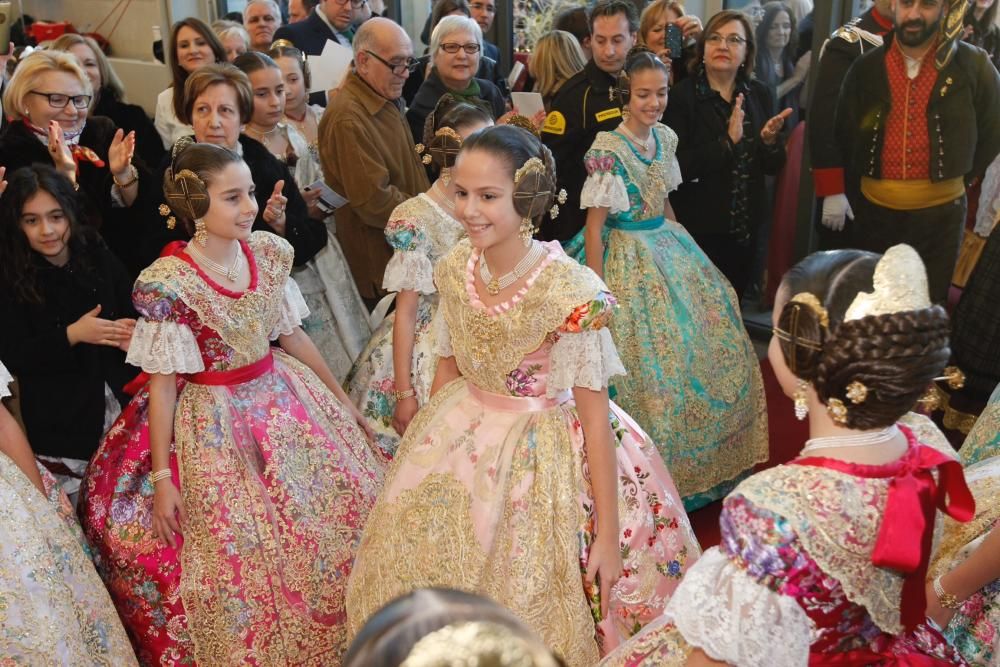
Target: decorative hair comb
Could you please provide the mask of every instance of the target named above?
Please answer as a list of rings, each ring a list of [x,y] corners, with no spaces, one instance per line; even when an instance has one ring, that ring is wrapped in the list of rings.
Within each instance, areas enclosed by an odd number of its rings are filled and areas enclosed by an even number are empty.
[[[857,320],[870,315],[880,315],[924,309],[931,306],[926,270],[918,253],[910,245],[900,244],[889,248],[876,265],[873,280],[874,288],[871,293],[861,292],[857,295],[847,310],[843,321]]]

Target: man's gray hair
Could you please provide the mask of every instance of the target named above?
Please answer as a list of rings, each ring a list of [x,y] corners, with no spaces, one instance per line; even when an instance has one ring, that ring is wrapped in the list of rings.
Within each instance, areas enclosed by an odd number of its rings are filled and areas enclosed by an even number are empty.
[[[273,0],[248,0],[248,1],[243,10],[243,20],[245,25],[247,18],[247,14],[252,5],[261,4],[268,6],[272,13],[277,18],[277,23],[281,24],[282,17],[279,5]]]
[[[478,23],[473,19],[465,16],[450,15],[442,18],[432,32],[430,46],[429,48],[432,62],[438,52],[440,44],[451,35],[460,32],[465,32],[474,35],[480,47],[479,56],[483,56],[484,43],[481,29]]]
[[[356,59],[358,54],[366,50],[378,52],[378,31],[380,26],[386,29],[393,29],[397,30],[409,39],[409,35],[404,31],[402,27],[389,19],[381,17],[374,17],[362,23],[357,30],[353,39],[352,44],[353,53]]]

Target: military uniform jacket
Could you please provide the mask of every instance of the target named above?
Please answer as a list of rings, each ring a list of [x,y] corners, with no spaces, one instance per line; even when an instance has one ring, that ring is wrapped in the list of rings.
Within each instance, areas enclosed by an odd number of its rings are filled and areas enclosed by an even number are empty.
[[[937,75],[926,114],[931,160],[929,175],[933,182],[964,176],[967,181],[981,177],[1000,150],[1000,77],[983,50],[959,41],[953,58]],[[885,60],[886,49],[894,48],[890,35],[881,47],[868,52],[856,60],[845,79],[836,114],[836,138],[844,149],[846,186],[849,192],[856,190],[862,176],[881,178],[881,163],[885,129],[891,105],[891,98]]]
[[[834,131],[835,113],[842,84],[849,69],[857,57],[881,45],[883,37],[891,30],[891,24],[873,15],[875,9],[871,9],[836,31],[823,47],[811,91],[811,98],[806,129],[808,137],[816,195],[822,197],[844,192],[843,177],[843,159]]]
[[[555,96],[541,133],[542,142],[552,151],[556,165],[558,187],[566,190],[568,197],[565,205],[561,205],[559,217],[553,221],[546,215],[542,223],[541,236],[546,240],[556,239],[563,241],[570,239],[585,225],[586,211],[580,209],[580,193],[587,175],[584,165],[584,156],[600,131],[613,131],[621,122],[621,102],[615,92],[615,78],[598,68],[591,59],[583,69],[564,83]]]

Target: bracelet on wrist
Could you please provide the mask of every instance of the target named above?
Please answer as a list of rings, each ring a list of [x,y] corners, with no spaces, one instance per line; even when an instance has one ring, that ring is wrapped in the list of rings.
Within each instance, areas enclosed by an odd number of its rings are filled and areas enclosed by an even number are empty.
[[[132,186],[137,183],[139,176],[138,170],[135,166],[130,164],[129,169],[130,179],[124,183],[119,180],[116,175],[112,174],[113,182],[120,190],[124,190]]]
[[[952,610],[958,609],[962,603],[956,596],[944,590],[941,583],[942,575],[935,578],[933,582],[933,588],[938,600],[942,607]]]
[[[411,397],[415,397],[415,391],[412,387],[406,390],[398,391],[393,391],[393,397],[397,402]]]
[[[168,468],[154,472],[150,474],[150,482],[155,485],[158,482],[162,480],[171,478],[173,472]]]

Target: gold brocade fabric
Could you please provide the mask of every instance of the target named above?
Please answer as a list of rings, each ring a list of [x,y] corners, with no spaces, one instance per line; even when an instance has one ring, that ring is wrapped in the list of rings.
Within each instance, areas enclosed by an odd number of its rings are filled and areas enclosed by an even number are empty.
[[[988,532],[1000,519],[1000,457],[984,460],[966,470],[966,480],[976,502],[976,513],[972,521],[965,523],[957,522],[949,517],[945,517],[942,537],[934,555],[928,574],[928,581],[946,573],[963,561],[969,554],[969,546]]]
[[[1000,385],[997,386],[983,411],[975,421],[960,449],[960,458],[966,467],[1000,454]]]
[[[897,635],[903,630],[899,616],[903,577],[891,570],[875,567],[871,559],[880,526],[890,479],[862,478],[824,468],[809,466],[782,465],[756,474],[738,486],[733,494],[743,496],[758,506],[780,515],[789,521],[805,550],[824,572],[838,580],[851,602],[864,606],[880,630]],[[911,428],[921,443],[955,456],[946,440],[926,417],[910,414],[899,421]],[[938,533],[942,523],[939,516],[937,523]]]
[[[520,302],[501,314],[493,315],[472,306],[465,288],[466,267],[472,248],[468,240],[464,239],[435,266],[435,282],[440,292],[447,290],[459,298],[442,301],[441,307],[449,330],[458,367],[462,374],[482,389],[501,394],[507,393],[506,376],[517,367],[527,354],[539,348],[548,336],[564,322],[576,307],[593,299],[597,293],[607,289],[595,273],[582,267],[566,255],[560,254],[539,274],[535,283]]]
[[[671,622],[661,621],[649,625],[629,641],[607,656],[599,663],[599,667],[684,667],[694,648],[687,643],[680,631]]]

